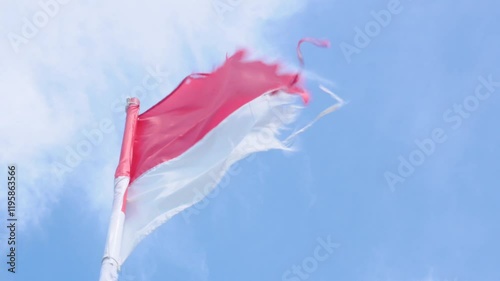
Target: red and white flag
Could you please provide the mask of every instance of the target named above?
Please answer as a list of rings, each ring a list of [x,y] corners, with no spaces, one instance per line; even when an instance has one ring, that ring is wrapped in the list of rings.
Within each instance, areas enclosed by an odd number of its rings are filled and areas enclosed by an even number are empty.
[[[202,200],[199,194],[206,195],[215,188],[230,166],[252,153],[274,149],[290,149],[279,135],[295,118],[302,107],[309,99],[308,93],[300,86],[301,74],[279,74],[279,65],[271,65],[258,61],[246,61],[244,52],[240,51],[227,59],[223,65],[210,74],[198,74],[189,76],[169,95],[157,104],[139,115],[139,100],[129,99],[126,124],[120,160],[115,177],[115,197],[105,256],[101,273],[101,280],[116,280],[116,268],[122,264],[141,240],[162,224],[180,212]]]

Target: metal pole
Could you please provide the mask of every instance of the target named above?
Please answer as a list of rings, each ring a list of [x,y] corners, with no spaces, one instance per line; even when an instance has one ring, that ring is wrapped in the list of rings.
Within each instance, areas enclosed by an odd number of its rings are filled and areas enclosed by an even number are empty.
[[[132,159],[133,143],[139,108],[139,100],[136,98],[129,98],[127,102],[125,127],[119,163],[115,174],[114,195],[112,210],[104,254],[101,266],[100,278],[99,281],[117,281],[121,263],[120,254],[123,232],[123,228],[125,220],[126,198],[126,191],[128,187],[130,179],[130,167]]]

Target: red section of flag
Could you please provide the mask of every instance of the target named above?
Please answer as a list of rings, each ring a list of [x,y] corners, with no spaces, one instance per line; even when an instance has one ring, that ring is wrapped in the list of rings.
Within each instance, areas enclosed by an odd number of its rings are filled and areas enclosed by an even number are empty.
[[[331,45],[329,41],[328,40],[324,40],[313,38],[311,38],[307,37],[309,38],[304,38],[299,41],[296,49],[298,58],[301,65],[302,66],[304,65],[304,61],[303,56],[301,50],[301,45],[305,42],[311,43],[319,47],[325,48],[329,48]]]
[[[209,74],[192,75],[184,79],[178,87],[168,96],[138,117],[133,148],[133,154],[130,173],[132,182],[143,173],[159,164],[179,156],[199,141],[209,132],[232,113],[247,103],[264,94],[281,90],[288,93],[300,94],[306,103],[309,97],[306,91],[298,85],[300,74],[277,74],[278,65],[269,65],[259,61],[244,62],[244,51],[240,51],[226,60],[220,68]]]

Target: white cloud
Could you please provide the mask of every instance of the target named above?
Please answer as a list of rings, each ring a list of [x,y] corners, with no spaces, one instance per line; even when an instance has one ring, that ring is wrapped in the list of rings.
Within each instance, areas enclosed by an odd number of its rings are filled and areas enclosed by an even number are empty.
[[[87,1],[69,0],[64,4],[49,0],[27,1],[3,1],[0,5],[0,32],[2,36],[0,42],[0,82],[2,86],[2,100],[0,104],[0,142],[4,148],[0,157],[0,164],[15,163],[19,166],[22,192],[19,196],[20,212],[24,223],[36,222],[43,218],[50,209],[50,205],[58,200],[62,189],[69,184],[55,180],[51,165],[55,161],[64,161],[66,145],[73,146],[82,139],[82,130],[90,128],[104,118],[115,117],[110,104],[118,97],[129,95],[133,87],[140,84],[147,67],[159,66],[173,74],[168,82],[155,91],[165,90],[177,84],[183,76],[194,71],[209,71],[220,63],[227,53],[232,53],[237,47],[246,46],[260,54],[267,53],[276,54],[277,50],[262,38],[264,33],[269,28],[268,21],[279,20],[294,14],[305,5],[306,0],[258,0],[226,1],[233,4],[222,13],[213,6],[220,0],[146,1]],[[81,180],[76,188],[87,191],[92,209],[105,210],[111,203],[111,189],[112,177],[113,165],[117,161],[121,135],[117,133],[108,136],[83,162],[92,163],[87,166],[79,166],[72,172],[71,177],[86,179],[91,175],[92,180]],[[10,39],[14,34],[24,39],[14,49]],[[28,39],[23,35],[29,28],[27,21],[36,26],[32,31]],[[51,13],[47,14],[40,3],[51,3]],[[43,13],[48,18],[42,27],[37,27],[36,22],[44,22]],[[144,104],[149,105],[155,100],[151,99]]]

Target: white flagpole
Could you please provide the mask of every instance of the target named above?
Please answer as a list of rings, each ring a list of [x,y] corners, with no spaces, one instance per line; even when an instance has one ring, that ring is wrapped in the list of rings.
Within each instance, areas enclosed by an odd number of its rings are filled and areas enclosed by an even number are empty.
[[[136,98],[131,98],[127,100],[125,129],[122,144],[120,159],[115,175],[114,190],[114,194],[111,217],[108,231],[104,256],[102,261],[99,281],[117,281],[121,264],[120,253],[125,217],[126,199],[126,191],[128,187],[130,179],[130,167],[132,156],[132,150],[136,124],[139,108],[139,100]]]

